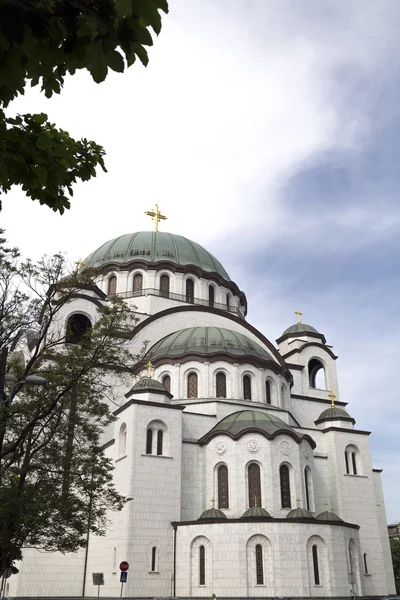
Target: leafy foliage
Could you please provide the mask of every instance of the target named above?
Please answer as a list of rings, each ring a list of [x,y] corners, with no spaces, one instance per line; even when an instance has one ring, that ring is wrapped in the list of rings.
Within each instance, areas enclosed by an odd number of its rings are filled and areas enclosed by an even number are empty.
[[[47,550],[74,551],[85,544],[88,531],[101,535],[105,532],[108,510],[121,510],[126,499],[119,495],[112,484],[112,464],[100,450],[100,434],[113,420],[109,405],[117,399],[116,388],[127,376],[139,357],[132,354],[126,341],[126,333],[132,331],[136,322],[135,314],[120,298],[115,297],[98,307],[95,322],[77,344],[66,344],[65,312],[74,295],[93,284],[93,274],[68,273],[64,257],[58,255],[35,262],[18,263],[17,251],[5,249],[4,242],[0,247],[0,273],[6,275],[8,284],[1,289],[0,308],[0,351],[3,359],[8,349],[23,347],[25,360],[16,360],[12,351],[0,374],[0,571],[20,558],[23,547],[33,547]],[[45,377],[48,383],[45,387],[15,384],[33,374]],[[23,325],[23,332],[16,324],[15,313]],[[25,346],[26,338],[30,349]]]
[[[392,559],[396,589],[398,594],[400,591],[400,539],[390,539],[390,543]]]
[[[153,45],[150,26],[157,35],[161,29],[160,10],[168,12],[167,0],[3,0],[0,4],[0,133],[2,141],[0,157],[0,191],[8,192],[12,185],[21,184],[30,197],[61,213],[70,206],[66,190],[72,195],[71,184],[80,179],[84,181],[96,175],[95,167],[99,165],[105,170],[103,159],[104,151],[100,146],[87,140],[75,141],[68,134],[48,122],[45,114],[20,116],[15,119],[7,118],[3,111],[18,94],[23,94],[28,80],[34,86],[39,84],[47,97],[61,92],[67,74],[73,75],[79,69],[87,69],[96,83],[104,81],[110,69],[121,73],[138,59],[145,65],[149,62],[146,47]]]

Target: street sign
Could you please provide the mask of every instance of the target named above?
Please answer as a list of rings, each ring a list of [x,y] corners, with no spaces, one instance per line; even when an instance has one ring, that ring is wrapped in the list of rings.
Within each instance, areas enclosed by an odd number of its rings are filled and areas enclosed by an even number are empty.
[[[120,582],[122,583],[126,583],[127,581],[127,575],[128,575],[127,571],[121,571],[120,576]]]
[[[128,571],[129,567],[129,563],[126,561],[122,561],[119,567],[122,572]]]
[[[99,585],[97,586],[104,585],[104,574],[102,573],[92,573],[93,581],[93,585]]]

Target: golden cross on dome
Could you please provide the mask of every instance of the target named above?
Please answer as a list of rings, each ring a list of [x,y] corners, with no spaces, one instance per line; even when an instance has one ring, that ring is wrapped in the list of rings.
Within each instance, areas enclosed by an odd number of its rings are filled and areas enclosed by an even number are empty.
[[[257,507],[257,496],[255,496],[254,499],[254,507]]]
[[[301,319],[299,318],[303,315],[302,314],[299,309],[296,310],[294,314],[298,315],[297,316],[297,324],[301,324]]]
[[[213,497],[211,500],[212,507],[214,510],[215,500]]]
[[[297,498],[296,503],[297,501],[297,507],[300,508],[300,502],[301,502],[300,498]]]
[[[152,211],[145,211],[145,215],[151,216],[154,222],[154,231],[158,232],[158,222],[161,220],[166,220],[167,218],[166,216],[162,215],[160,211],[159,210],[158,204],[156,204]]]
[[[328,511],[328,506],[330,505],[326,502],[324,503],[325,511]]]
[[[330,394],[329,392],[328,396],[331,400],[331,407],[334,408],[335,408],[335,403],[334,401],[336,397],[335,394],[334,395],[332,391],[330,391]]]
[[[147,365],[146,363],[147,373],[147,378],[150,379],[151,379],[153,366],[151,362],[152,361],[148,361]]]
[[[74,264],[78,265],[77,266],[77,273],[80,274],[81,269],[84,264],[84,262],[79,258]]]

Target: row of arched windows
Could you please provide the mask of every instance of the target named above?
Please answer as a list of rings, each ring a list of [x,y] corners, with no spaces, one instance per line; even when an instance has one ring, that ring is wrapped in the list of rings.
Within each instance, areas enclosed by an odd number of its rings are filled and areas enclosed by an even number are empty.
[[[247,469],[248,497],[248,503],[249,507],[262,506],[261,475],[260,466],[256,463],[251,463]],[[218,508],[223,509],[229,509],[229,477],[228,468],[224,463],[217,468],[217,476]],[[290,480],[290,469],[288,464],[282,464],[279,469],[281,505],[281,508],[286,509],[292,508]],[[304,470],[304,481],[307,510],[312,510],[312,477],[310,468],[307,466]]]
[[[221,372],[217,372],[215,376],[215,392],[217,398],[227,398],[227,378],[225,373]],[[187,377],[187,398],[198,398],[198,375],[194,372],[190,372]],[[242,379],[242,395],[245,400],[252,400],[252,379],[250,375],[244,375]],[[268,378],[265,382],[265,399],[267,404],[272,404],[272,396],[271,391],[272,383]],[[169,392],[171,392],[171,377],[165,374],[162,378],[163,387]],[[285,392],[284,386],[282,386],[281,392],[283,396]]]
[[[162,456],[165,452],[166,448],[165,438],[167,430],[165,424],[160,421],[154,421],[149,424],[146,430],[146,443],[145,450],[146,454]],[[118,458],[126,457],[127,433],[127,428],[126,423],[122,423],[119,430],[118,443]]]
[[[265,553],[271,559],[273,553],[267,551],[271,546],[268,539],[260,535],[256,535],[248,541],[247,546],[250,561],[249,566],[255,575],[253,581],[255,585],[263,585],[266,583],[265,572]],[[307,541],[306,548],[309,562],[310,572],[310,584],[314,586],[319,586],[323,585],[323,569],[321,570],[321,562],[326,562],[326,557],[323,539],[318,536],[313,536]],[[198,570],[197,583],[200,587],[208,585],[207,576],[208,571],[211,576],[211,571],[207,570],[207,551],[211,552],[211,548],[207,538],[203,538],[205,542],[198,546]],[[348,546],[348,560],[350,573],[357,574],[357,566],[354,560],[356,546],[354,540],[350,539]],[[364,553],[364,561],[365,573],[368,574],[367,566],[367,555]],[[273,573],[273,569],[271,569],[269,574]]]
[[[164,297],[169,297],[170,291],[170,277],[164,273],[160,278],[159,288],[160,290],[160,295]],[[186,302],[190,303],[194,302],[195,283],[193,279],[187,278],[185,284],[185,292]],[[107,295],[115,295],[117,291],[117,277],[113,275],[108,279],[107,286]],[[140,292],[143,288],[143,275],[139,273],[134,275],[132,288],[134,292]],[[215,303],[215,286],[209,284],[208,291],[208,305],[213,307]],[[226,308],[230,310],[230,295],[226,294]]]

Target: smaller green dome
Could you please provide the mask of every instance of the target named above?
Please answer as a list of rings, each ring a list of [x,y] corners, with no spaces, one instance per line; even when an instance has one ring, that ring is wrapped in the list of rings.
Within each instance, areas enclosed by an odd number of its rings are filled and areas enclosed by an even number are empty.
[[[162,384],[162,383],[154,379],[146,377],[142,377],[139,381],[135,383],[131,390],[131,392],[146,390],[155,390],[167,392]]]
[[[354,425],[355,421],[347,412],[347,411],[342,408],[334,406],[336,407],[331,407],[323,411],[319,417],[315,422],[315,425],[327,420],[340,420],[351,421]]]
[[[321,335],[315,328],[307,324],[300,323],[296,323],[285,330],[282,335],[292,334],[293,333],[298,334],[302,334],[311,333]]]
[[[325,511],[317,515],[316,519],[319,520],[336,522],[339,521],[339,522],[343,521],[339,516],[332,511]]]
[[[227,519],[226,515],[219,509],[214,508],[210,508],[210,509],[205,510],[201,515],[198,520],[213,519],[219,519],[219,520],[223,519]]]
[[[265,509],[261,507],[256,506],[248,509],[245,512],[242,516],[242,518],[271,518],[271,516]]]
[[[314,515],[309,511],[309,510],[298,507],[299,508],[293,509],[287,514],[286,518],[289,519],[315,519]]]

